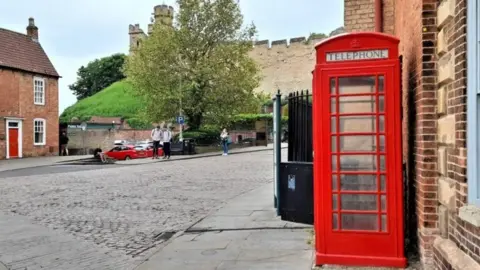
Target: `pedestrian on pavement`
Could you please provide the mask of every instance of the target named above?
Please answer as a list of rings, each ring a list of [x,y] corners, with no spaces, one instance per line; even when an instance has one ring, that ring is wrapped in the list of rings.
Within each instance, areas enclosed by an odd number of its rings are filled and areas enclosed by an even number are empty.
[[[157,125],[155,129],[153,129],[151,133],[151,137],[153,141],[153,154],[152,159],[158,159],[158,150],[160,146],[160,142],[162,139],[162,130],[161,130],[159,125]]]
[[[172,134],[169,127],[168,127],[165,123],[164,128],[162,135],[162,138],[164,155],[163,159],[170,159],[171,151]]]
[[[229,133],[228,133],[226,128],[224,128],[221,133],[220,136],[223,150],[223,154],[224,156],[228,155],[228,151],[229,137]]]
[[[67,136],[65,131],[63,131],[60,137],[60,155],[62,156],[66,155],[67,156],[69,155],[68,150],[68,144],[69,140],[68,136]]]

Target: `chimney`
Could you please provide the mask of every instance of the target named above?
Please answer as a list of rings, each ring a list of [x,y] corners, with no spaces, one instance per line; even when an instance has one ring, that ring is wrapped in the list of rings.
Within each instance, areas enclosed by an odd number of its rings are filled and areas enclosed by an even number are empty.
[[[35,26],[34,18],[31,17],[30,16],[28,25],[26,29],[27,31],[27,36],[31,37],[33,41],[38,41],[38,27]]]

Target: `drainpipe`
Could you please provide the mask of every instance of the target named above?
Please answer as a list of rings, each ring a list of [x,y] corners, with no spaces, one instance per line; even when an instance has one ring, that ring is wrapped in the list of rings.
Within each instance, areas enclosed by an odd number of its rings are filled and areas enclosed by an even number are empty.
[[[383,32],[383,15],[382,4],[382,0],[375,0],[375,32]]]

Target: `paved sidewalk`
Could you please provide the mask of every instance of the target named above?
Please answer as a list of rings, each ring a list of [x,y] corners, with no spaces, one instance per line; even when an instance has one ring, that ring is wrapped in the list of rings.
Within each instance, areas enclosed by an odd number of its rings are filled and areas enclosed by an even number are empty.
[[[79,155],[77,156],[56,156],[40,157],[36,157],[16,159],[4,160],[0,160],[0,172],[10,170],[15,170],[20,169],[37,167],[54,165],[55,164],[61,162],[71,161],[83,159],[92,157],[92,155]]]
[[[178,155],[172,156],[170,160],[156,159],[146,158],[142,159],[124,160],[114,162],[117,165],[133,165],[148,164],[152,163],[179,160],[192,159],[210,157],[215,157],[223,154],[220,150],[219,152],[212,152],[200,154],[192,155]],[[255,146],[242,148],[238,148],[229,150],[229,155],[232,155],[246,153],[262,151],[273,150],[273,144],[269,144],[266,146]],[[286,142],[281,144],[282,149],[287,147],[288,145]]]
[[[141,270],[171,270],[184,269],[220,270],[251,269],[304,270],[311,269],[313,254],[312,247],[309,243],[312,237],[311,233],[312,227],[310,226],[282,221],[276,216],[273,206],[273,184],[269,183],[259,188],[239,196],[220,209],[205,218],[191,227],[184,233],[170,240],[165,246],[136,269]]]

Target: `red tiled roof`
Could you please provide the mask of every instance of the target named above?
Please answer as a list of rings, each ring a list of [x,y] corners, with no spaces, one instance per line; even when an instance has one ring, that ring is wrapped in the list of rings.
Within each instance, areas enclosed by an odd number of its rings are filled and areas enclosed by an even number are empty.
[[[56,77],[60,77],[47,55],[43,49],[39,42],[32,40],[32,38],[24,34],[0,28],[0,67],[4,67],[23,70],[34,73]]]

